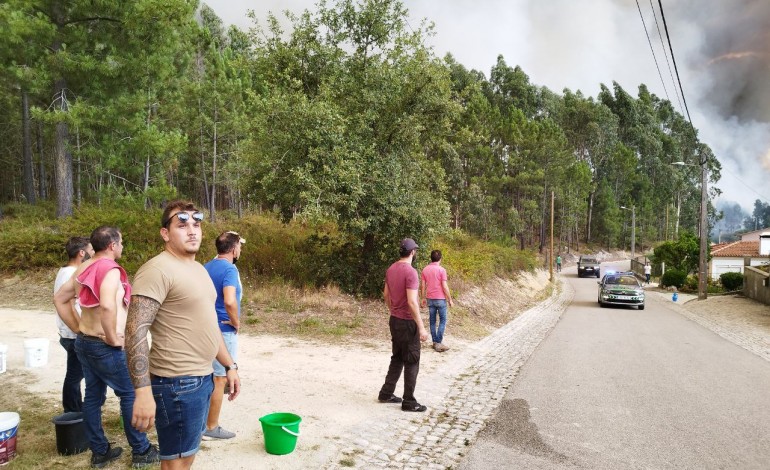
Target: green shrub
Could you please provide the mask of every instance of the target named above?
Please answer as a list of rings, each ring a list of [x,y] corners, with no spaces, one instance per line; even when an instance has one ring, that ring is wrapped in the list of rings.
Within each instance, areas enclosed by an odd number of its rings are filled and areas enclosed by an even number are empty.
[[[687,278],[687,274],[683,271],[678,270],[674,269],[670,269],[665,272],[661,278],[661,285],[665,287],[672,286],[679,288],[683,286]]]
[[[216,223],[208,220],[203,225],[203,241],[197,260],[204,263],[216,256],[214,240],[219,233],[229,230],[237,231],[247,240],[238,266],[245,280],[262,283],[281,280],[299,288],[336,284],[345,292],[368,293],[376,297],[381,292],[385,269],[398,258],[397,245],[390,250],[380,249],[370,254],[370,266],[361,266],[361,253],[367,254],[362,243],[343,234],[334,223],[305,224],[298,222],[283,223],[272,213],[246,215],[240,219],[231,211],[218,211]],[[159,234],[161,209],[145,209],[143,200],[115,197],[101,206],[84,204],[76,209],[72,217],[56,219],[54,205],[47,202],[37,205],[11,204],[4,207],[5,216],[0,222],[0,271],[14,273],[27,269],[54,269],[67,263],[64,244],[72,236],[89,236],[93,229],[102,225],[118,226],[123,234],[125,248],[121,262],[131,277],[142,264],[163,250],[163,243]],[[414,266],[421,268],[428,264],[431,249],[440,249],[444,255],[443,263],[453,281],[453,288],[484,283],[496,276],[509,278],[521,271],[532,271],[537,265],[536,254],[499,243],[485,242],[458,231],[454,231],[434,240],[418,240],[421,246]]]
[[[744,277],[742,273],[736,272],[728,272],[720,275],[720,280],[722,284],[727,291],[734,291],[739,289],[743,285]]]
[[[694,275],[688,275],[685,280],[683,286],[683,290],[693,291],[697,291],[698,289],[698,277]]]

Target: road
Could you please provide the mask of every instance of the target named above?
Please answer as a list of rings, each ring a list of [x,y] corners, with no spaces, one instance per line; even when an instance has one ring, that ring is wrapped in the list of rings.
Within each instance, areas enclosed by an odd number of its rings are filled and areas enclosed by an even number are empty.
[[[552,331],[520,371],[498,409],[458,468],[467,470],[496,468],[525,469],[618,469],[681,468],[704,469],[721,468],[770,469],[770,363],[720,337],[668,308],[666,301],[657,296],[648,296],[644,312],[628,307],[598,308],[596,278],[578,278],[574,267],[564,269],[561,279],[575,290],[574,299]],[[616,263],[607,263],[601,270],[625,267]]]

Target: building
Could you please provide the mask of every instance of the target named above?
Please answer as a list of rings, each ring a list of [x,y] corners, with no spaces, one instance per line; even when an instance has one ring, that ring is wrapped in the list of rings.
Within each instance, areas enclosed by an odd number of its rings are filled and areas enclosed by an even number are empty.
[[[709,272],[712,280],[718,280],[721,274],[728,272],[744,272],[744,265],[755,266],[770,264],[770,231],[766,231],[760,232],[749,232],[743,236],[748,236],[749,240],[744,240],[712,245],[711,250],[711,259],[709,262]]]
[[[766,232],[770,232],[770,227],[766,228],[753,231],[740,234],[741,241],[760,241],[760,235]]]

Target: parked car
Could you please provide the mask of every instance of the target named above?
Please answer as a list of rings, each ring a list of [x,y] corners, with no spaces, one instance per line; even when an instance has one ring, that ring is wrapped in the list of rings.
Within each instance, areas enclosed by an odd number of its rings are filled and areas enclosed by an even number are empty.
[[[577,266],[578,266],[578,277],[589,276],[594,276],[599,279],[600,275],[600,264],[596,258],[592,256],[580,256]]]
[[[609,272],[604,275],[601,281],[596,281],[599,285],[598,298],[598,302],[601,307],[609,305],[627,305],[636,306],[640,310],[644,310],[645,304],[645,293],[643,287],[633,272]]]

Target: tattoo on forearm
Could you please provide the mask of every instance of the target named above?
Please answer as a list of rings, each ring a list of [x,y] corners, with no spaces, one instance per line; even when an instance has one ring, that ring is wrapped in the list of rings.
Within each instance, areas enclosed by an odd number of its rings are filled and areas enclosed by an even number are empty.
[[[160,306],[158,302],[147,297],[134,295],[131,300],[127,317],[125,343],[125,348],[130,376],[135,389],[151,385],[149,370],[149,346],[147,340],[147,334]]]

